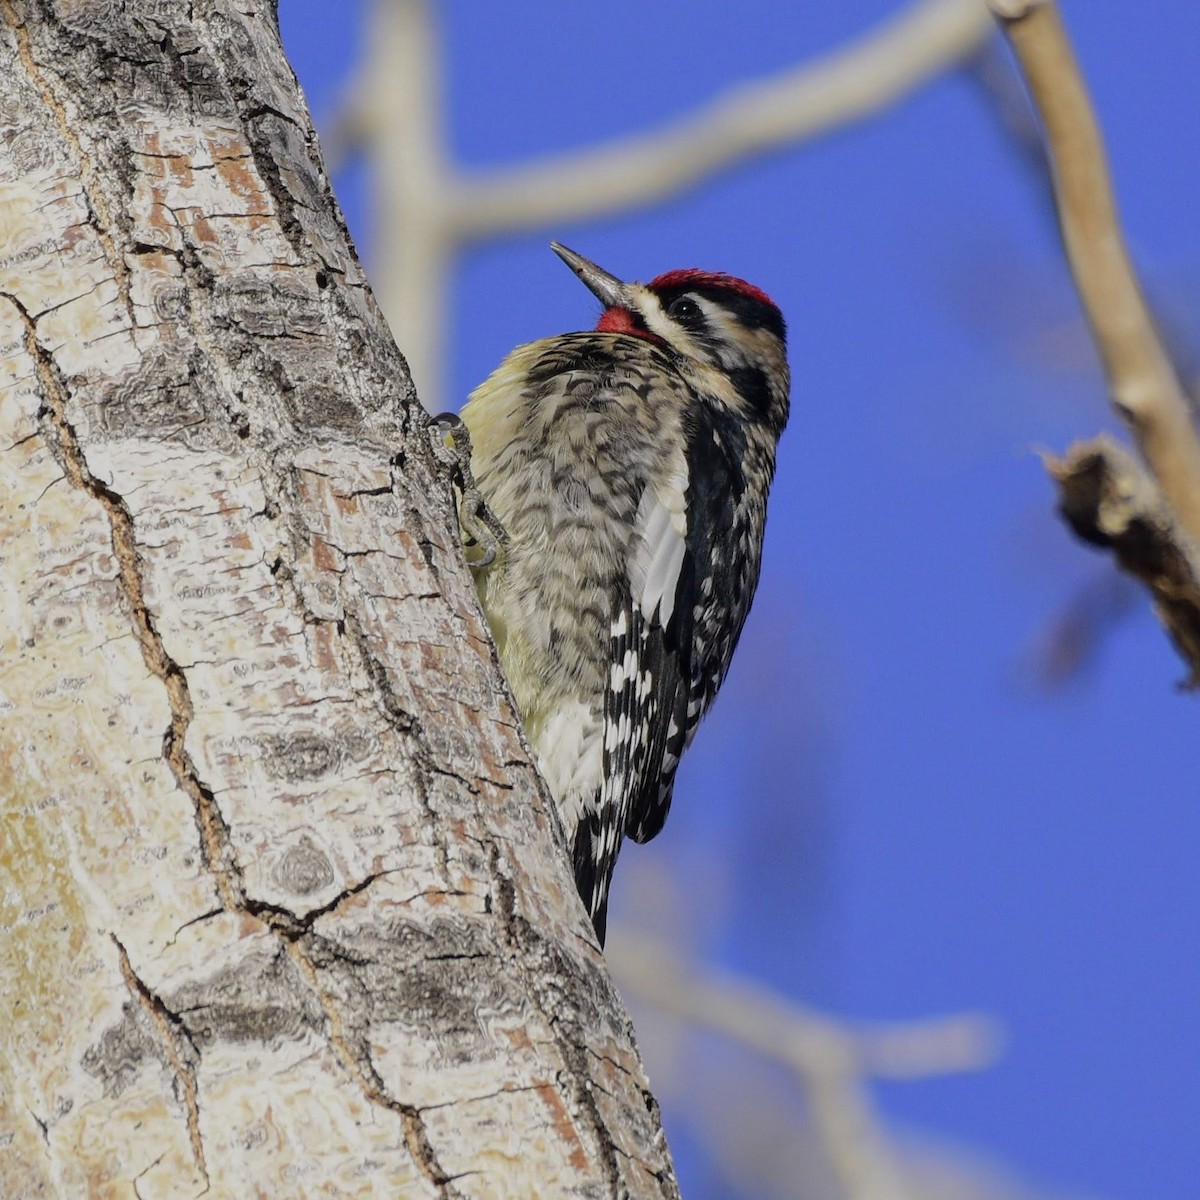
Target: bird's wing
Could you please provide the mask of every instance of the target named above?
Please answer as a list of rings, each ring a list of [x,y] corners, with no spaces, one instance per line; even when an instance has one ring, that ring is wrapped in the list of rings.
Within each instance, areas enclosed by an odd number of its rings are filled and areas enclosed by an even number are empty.
[[[731,548],[742,483],[734,458],[710,427],[691,432],[686,469],[668,496],[643,501],[638,524],[646,549],[644,558],[635,558],[631,579],[631,623],[639,657],[656,679],[654,709],[645,713],[646,745],[640,769],[630,781],[625,832],[637,842],[650,841],[661,829],[668,813],[677,765],[719,688],[732,646],[715,645],[716,638],[729,635],[736,641],[748,602],[743,578],[731,578],[724,568],[737,559]],[[642,688],[633,697],[612,695],[614,706],[635,707]]]
[[[645,490],[638,512],[629,584],[611,629],[612,674],[605,704],[605,785],[623,799],[624,833],[643,843],[660,831],[669,808],[675,772],[688,731],[687,711],[692,680],[693,627],[697,593],[697,560],[688,538],[685,471],[682,486],[665,497],[652,486]]]
[[[576,835],[575,876],[601,930],[609,881],[623,835],[644,843],[660,832],[669,810],[677,765],[722,680],[722,647],[705,644],[710,629],[726,625],[714,613],[726,608],[735,615],[735,639],[743,610],[740,595],[715,595],[714,588],[741,592],[742,582],[723,579],[718,563],[729,560],[738,480],[728,454],[709,429],[703,437],[693,435],[690,455],[680,455],[676,469],[646,487],[638,507],[625,588],[620,588],[610,628],[610,676],[604,698],[603,792]]]
[[[637,828],[643,841],[660,828],[668,805],[675,764],[682,749],[678,736],[686,704],[694,573],[687,547],[685,514],[686,466],[665,486],[646,485],[637,510],[625,577],[616,590],[609,630],[609,668],[603,703],[603,770],[599,796],[585,811],[575,835],[574,858],[576,881],[602,940],[610,879],[623,836]],[[654,822],[654,829],[641,833],[647,821]]]

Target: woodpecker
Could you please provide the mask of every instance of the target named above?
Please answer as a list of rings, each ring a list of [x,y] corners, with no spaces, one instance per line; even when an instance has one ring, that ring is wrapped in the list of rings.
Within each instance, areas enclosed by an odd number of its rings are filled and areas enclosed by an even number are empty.
[[[645,285],[621,280],[558,242],[550,246],[604,306],[594,331],[568,333],[517,347],[471,396],[461,415],[469,433],[474,484],[506,535],[475,571],[479,595],[535,756],[558,808],[571,846],[576,884],[603,946],[610,880],[624,836],[645,843],[661,830],[671,802],[676,767],[726,675],[758,582],[768,492],[790,403],[785,324],[780,310],[761,289],[730,275],[690,269],[668,271]]]

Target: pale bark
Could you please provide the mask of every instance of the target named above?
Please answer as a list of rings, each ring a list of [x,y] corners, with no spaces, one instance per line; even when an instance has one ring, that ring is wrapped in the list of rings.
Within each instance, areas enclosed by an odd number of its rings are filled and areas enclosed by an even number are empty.
[[[625,1015],[574,893],[566,856],[496,669],[410,382],[349,246],[268,4],[0,0],[0,1068],[0,1174],[4,1196],[675,1196],[670,1162]]]

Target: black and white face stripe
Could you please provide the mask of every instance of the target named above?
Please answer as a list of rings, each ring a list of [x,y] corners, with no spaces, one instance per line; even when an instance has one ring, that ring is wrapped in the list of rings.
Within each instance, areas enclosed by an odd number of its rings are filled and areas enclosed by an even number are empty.
[[[779,395],[770,387],[772,378],[787,377],[782,318],[773,306],[719,287],[694,286],[667,290],[661,294],[653,289],[643,289],[641,311],[633,314],[637,324],[689,359],[717,368],[734,386],[749,414],[781,428],[787,412],[787,395]]]
[[[747,330],[762,329],[786,345],[786,325],[779,309],[754,298],[726,288],[702,284],[678,288],[670,288],[656,291],[664,312],[686,328],[691,328],[689,323],[698,319],[690,310],[689,301],[697,306],[704,317],[708,317],[714,309],[722,310],[735,320],[738,325]]]

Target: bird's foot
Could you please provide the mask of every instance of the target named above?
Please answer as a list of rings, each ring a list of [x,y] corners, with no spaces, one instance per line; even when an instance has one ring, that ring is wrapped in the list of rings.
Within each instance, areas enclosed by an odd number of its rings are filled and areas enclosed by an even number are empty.
[[[468,565],[476,571],[493,564],[509,537],[502,524],[488,506],[474,479],[471,469],[472,446],[468,427],[456,413],[446,412],[432,418],[429,428],[436,462],[459,493],[458,515]]]

